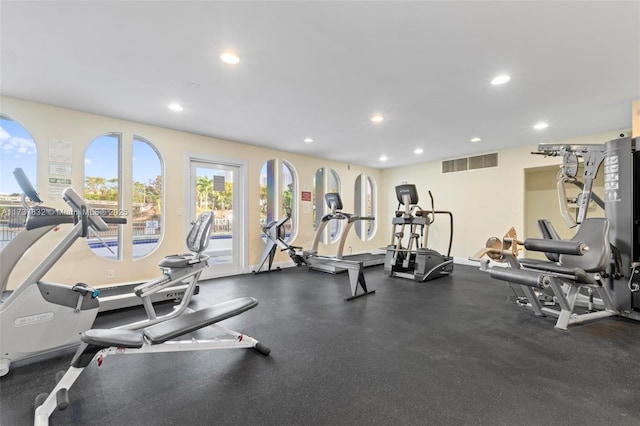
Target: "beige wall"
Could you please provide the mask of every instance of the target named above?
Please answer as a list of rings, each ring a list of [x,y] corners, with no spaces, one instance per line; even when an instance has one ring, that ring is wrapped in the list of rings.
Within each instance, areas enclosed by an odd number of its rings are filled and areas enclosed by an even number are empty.
[[[98,287],[127,282],[142,282],[159,274],[157,264],[164,255],[185,251],[185,231],[187,219],[179,214],[180,209],[186,212],[188,200],[186,192],[188,175],[186,153],[212,158],[234,159],[247,164],[248,223],[247,272],[251,271],[260,258],[264,245],[260,237],[258,200],[259,196],[259,174],[263,163],[270,159],[277,158],[289,161],[297,171],[300,188],[312,190],[315,171],[322,166],[333,167],[342,179],[342,196],[346,211],[354,211],[354,186],[356,178],[360,173],[367,173],[380,185],[381,170],[330,161],[253,146],[97,115],[5,97],[1,97],[1,111],[24,126],[32,134],[38,150],[38,190],[45,199],[48,192],[48,140],[59,140],[71,142],[73,151],[72,184],[79,192],[83,190],[85,149],[96,137],[109,132],[123,133],[123,141],[131,140],[134,134],[142,137],[154,144],[162,156],[165,164],[165,234],[157,250],[147,257],[135,261],[130,259],[130,236],[125,228],[123,254],[123,261],[117,262],[97,258],[83,241],[77,241],[73,246],[45,277],[46,280],[64,283],[86,282]],[[50,233],[30,251],[18,265],[10,280],[9,289],[15,288],[37,262],[59,239],[66,228],[56,233]],[[292,244],[309,248],[313,239],[312,215],[301,215],[297,238]],[[353,231],[345,244],[355,253],[385,245],[386,238],[378,236],[367,243],[361,242]],[[131,154],[124,151],[123,181],[130,180]],[[335,254],[336,244],[320,247],[320,253]],[[60,200],[54,202],[46,201],[47,206],[63,209],[67,206]],[[276,262],[291,263],[287,255],[279,252]],[[107,269],[115,270],[114,279],[107,279]],[[124,193],[124,200],[131,199],[130,194]]]
[[[451,210],[454,215],[454,235],[452,255],[461,263],[482,248],[489,236],[502,237],[509,227],[514,226],[523,238],[525,233],[526,205],[525,170],[559,165],[561,159],[530,155],[538,146],[525,146],[499,151],[499,167],[446,174],[442,174],[440,161],[383,170],[374,169],[263,148],[107,117],[10,98],[1,97],[1,111],[24,125],[34,138],[39,154],[37,189],[45,196],[48,192],[47,150],[49,139],[73,142],[73,187],[82,191],[84,173],[83,164],[86,147],[97,136],[110,132],[122,132],[124,142],[135,134],[152,142],[163,156],[165,163],[165,236],[157,250],[147,257],[134,261],[129,259],[130,236],[125,232],[124,260],[116,263],[96,257],[80,240],[46,276],[46,280],[67,283],[83,281],[98,287],[127,282],[140,282],[156,276],[158,272],[157,263],[163,256],[184,250],[186,219],[178,214],[179,209],[186,209],[187,200],[187,153],[238,160],[247,164],[248,222],[246,272],[250,271],[258,260],[264,247],[259,235],[259,174],[262,164],[269,159],[277,158],[289,161],[297,171],[301,190],[313,190],[313,175],[320,166],[332,167],[341,175],[345,211],[353,211],[354,183],[359,173],[367,173],[374,178],[378,186],[377,234],[371,242],[361,242],[352,231],[346,244],[355,253],[386,246],[390,241],[392,215],[397,205],[393,187],[402,182],[414,183],[418,186],[422,208],[429,208],[428,189],[434,194],[436,210]],[[11,289],[60,237],[51,232],[36,248],[27,253],[10,280]],[[440,215],[430,229],[428,246],[442,252],[446,251],[449,231],[447,218]],[[297,239],[292,244],[309,248],[313,238],[312,216],[300,214]],[[568,143],[602,143],[618,136],[619,130],[557,142]],[[124,181],[130,180],[131,163],[124,162]],[[286,265],[291,264],[286,254],[279,253],[276,261]],[[335,245],[320,248],[321,254],[332,254],[337,249]],[[538,202],[537,208],[557,210],[557,200],[555,205]],[[115,277],[109,281],[106,272],[109,268],[115,270]],[[66,207],[59,201],[48,205],[59,208]],[[124,152],[125,161],[130,161],[131,156]],[[546,197],[556,197],[550,191]]]

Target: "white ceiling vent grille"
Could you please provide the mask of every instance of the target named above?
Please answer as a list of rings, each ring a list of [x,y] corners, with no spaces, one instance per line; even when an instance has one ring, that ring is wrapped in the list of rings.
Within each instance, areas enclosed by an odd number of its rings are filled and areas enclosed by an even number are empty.
[[[498,153],[493,153],[482,155],[469,157],[450,160],[442,161],[442,173],[448,173],[494,167],[498,167]]]

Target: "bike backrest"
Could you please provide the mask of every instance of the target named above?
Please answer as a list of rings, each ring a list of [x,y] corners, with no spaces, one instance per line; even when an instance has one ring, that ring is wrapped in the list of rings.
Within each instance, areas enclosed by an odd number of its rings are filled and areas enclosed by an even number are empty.
[[[186,240],[187,246],[190,251],[199,255],[205,250],[209,242],[210,236],[213,230],[213,226],[215,214],[211,211],[205,211],[199,215],[195,222],[192,226]]]

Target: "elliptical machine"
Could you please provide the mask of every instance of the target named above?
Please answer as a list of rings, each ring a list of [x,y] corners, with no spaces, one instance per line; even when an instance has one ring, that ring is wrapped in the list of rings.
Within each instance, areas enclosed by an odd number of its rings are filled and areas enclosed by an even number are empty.
[[[385,258],[384,269],[389,275],[412,279],[416,281],[423,282],[449,275],[453,270],[453,259],[450,255],[452,245],[453,229],[453,214],[449,211],[435,211],[433,196],[429,190],[429,195],[431,199],[431,211],[424,211],[418,204],[418,195],[416,186],[412,184],[404,184],[395,187],[397,199],[399,203],[393,221],[392,242],[387,247]],[[450,219],[450,225],[449,244],[447,254],[443,255],[432,249],[427,248],[429,226],[434,222],[437,214],[447,215]],[[403,205],[405,210],[400,210]],[[405,235],[407,227],[409,228]]]

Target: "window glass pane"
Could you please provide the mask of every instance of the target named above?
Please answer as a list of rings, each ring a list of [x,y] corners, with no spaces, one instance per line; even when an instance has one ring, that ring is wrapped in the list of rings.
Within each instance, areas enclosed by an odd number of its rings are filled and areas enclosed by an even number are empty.
[[[365,201],[365,215],[371,217],[375,217],[375,207],[374,207],[376,200],[374,191],[375,185],[372,177],[367,176],[366,184]],[[375,231],[375,220],[370,221],[365,221],[366,233],[366,240],[369,240],[373,238]]]
[[[355,195],[355,214],[358,216],[374,217],[374,202],[375,204],[374,191],[375,185],[373,179],[365,174],[361,174],[356,179],[354,191]],[[356,233],[359,238],[364,241],[370,240],[373,236],[375,231],[375,220],[363,220],[355,223]]]
[[[284,226],[285,232],[285,241],[289,242],[293,240],[295,236],[295,232],[297,224],[297,214],[295,201],[297,196],[297,189],[295,185],[295,174],[291,165],[287,162],[283,160],[282,165],[281,181],[282,187],[281,202],[283,207],[283,211],[281,215],[283,218],[288,212],[290,215],[290,220],[286,222]]]
[[[275,220],[275,173],[275,160],[269,160],[263,164],[260,174],[260,215],[259,217],[261,229],[268,224]],[[266,240],[266,235],[262,234],[262,238]]]
[[[198,174],[196,179],[197,203],[197,215],[199,215],[203,212],[213,210],[213,182],[212,177],[208,176],[205,174]]]
[[[1,173],[0,180],[0,248],[8,242],[23,229],[26,217],[20,201],[22,192],[13,175],[13,171],[17,168],[22,168],[32,184],[36,187],[37,154],[36,145],[28,131],[19,123],[0,113],[0,169]],[[44,199],[45,205],[48,200]]]
[[[325,192],[341,193],[341,184],[340,179],[338,173],[334,169],[330,169],[329,177],[330,177],[328,190]],[[343,220],[332,220],[330,226],[330,242],[332,243],[339,240],[340,235],[341,231],[343,227]]]
[[[356,178],[354,189],[354,214],[357,216],[366,216],[366,215],[363,209],[363,198],[362,189],[363,173]],[[354,222],[354,226],[356,234],[361,240],[366,240],[363,236],[363,232],[362,221]]]
[[[314,176],[314,190],[312,195],[313,201],[313,222],[314,230],[317,230],[320,224],[321,219],[325,210],[324,205],[324,168],[319,168],[316,172]]]
[[[326,193],[333,192],[340,193],[341,187],[340,179],[338,173],[333,169],[320,168],[316,172],[314,182],[314,226],[317,231],[323,216],[331,212],[326,204],[324,196]],[[324,234],[320,241],[324,244],[333,243],[339,239],[343,221],[339,220],[332,220],[325,228]]]
[[[84,196],[91,208],[108,212],[119,216],[125,213],[121,209],[119,193],[119,169],[120,135],[114,133],[104,135],[97,138],[88,146],[85,156]],[[97,233],[91,230],[86,240],[90,248],[98,255],[102,257],[115,260],[121,258],[121,225],[109,224],[109,230]]]
[[[163,170],[161,158],[157,151],[148,141],[136,136],[133,140],[132,147],[133,161],[132,180],[132,213],[126,218],[132,222],[133,242],[132,255],[135,260],[152,252],[158,246],[162,236],[163,224],[163,218],[162,214],[163,206],[162,196],[163,192]]]
[[[214,238],[223,239],[232,239],[233,211],[233,172],[221,168],[217,168],[212,171],[211,184],[212,207],[215,215]]]

